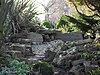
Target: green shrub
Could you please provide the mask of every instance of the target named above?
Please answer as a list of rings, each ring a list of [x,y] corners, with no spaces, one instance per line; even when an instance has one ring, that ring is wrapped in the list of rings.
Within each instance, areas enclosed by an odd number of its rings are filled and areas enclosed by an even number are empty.
[[[81,53],[81,58],[86,59],[88,59],[90,57],[90,53],[86,52],[82,52],[84,53]]]
[[[9,60],[10,62],[12,58],[11,55],[8,54],[3,51],[5,50],[0,49],[0,67],[3,66],[5,66],[9,64]]]
[[[53,28],[53,26],[50,22],[46,21],[42,24],[42,27],[50,29],[51,28]]]
[[[0,71],[0,75],[16,75],[14,71],[14,67],[10,67],[10,68],[6,66],[5,67],[1,67]]]
[[[71,42],[69,41],[66,42],[67,48],[68,49],[69,49],[75,46],[75,41]]]
[[[40,74],[45,75],[53,75],[53,72],[52,65],[51,65],[46,62],[39,62],[35,64],[33,64],[33,71],[37,72],[35,71],[40,72]]]
[[[76,23],[73,23],[69,21],[69,17],[65,15],[62,15],[57,24],[56,24],[56,27],[57,29],[62,28],[64,30],[64,32],[77,32],[77,31],[80,31],[80,29],[76,26]],[[74,21],[74,20],[73,20]],[[63,32],[63,31],[62,32]]]
[[[16,60],[13,60],[10,65],[11,66],[7,66],[1,67],[0,71],[0,75],[27,75],[27,74],[29,71],[29,65],[28,65],[24,62],[20,62]]]
[[[100,75],[100,68],[97,68],[97,69],[90,71],[89,72],[90,75]]]

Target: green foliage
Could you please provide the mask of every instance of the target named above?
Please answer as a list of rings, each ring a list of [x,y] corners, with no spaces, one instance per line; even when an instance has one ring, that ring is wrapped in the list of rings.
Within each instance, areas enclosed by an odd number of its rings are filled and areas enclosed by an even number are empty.
[[[88,59],[89,60],[94,59],[95,61],[99,61],[100,58],[99,53],[100,55],[100,51],[94,51],[90,52],[86,51],[84,51],[80,53],[82,59]]]
[[[92,12],[88,15],[92,14],[93,15],[100,16],[100,9],[99,11],[100,5],[100,0],[68,0],[70,2],[73,4],[77,5],[78,8],[83,9],[82,7],[84,6],[84,10],[86,11],[82,12],[86,14],[87,12]],[[89,10],[90,11],[88,11],[88,10]],[[67,0],[66,0],[66,1],[67,1]]]
[[[96,46],[100,47],[100,43],[95,43],[95,47]]]
[[[51,28],[53,28],[53,26],[50,22],[46,21],[44,23],[43,21],[42,27],[50,29]]]
[[[18,75],[27,75],[27,74],[29,71],[29,67],[24,61],[22,62],[16,61],[18,60],[13,60],[11,63],[11,64],[15,69],[15,74]]]
[[[59,29],[59,28],[62,29],[62,32],[75,32],[82,31],[84,34],[84,38],[94,37],[95,31],[98,29],[95,29],[99,27],[95,27],[93,26],[96,25],[100,26],[99,25],[99,23],[97,24],[98,20],[96,18],[92,17],[88,17],[82,14],[82,16],[81,16],[78,14],[73,14],[75,15],[71,16],[64,15],[61,17],[56,25],[56,28]]]
[[[76,26],[76,23],[78,22],[74,21],[74,19],[70,19],[70,17],[67,16],[67,15],[62,15],[57,24],[56,24],[56,27],[57,29],[62,28],[65,29],[66,32],[77,32],[77,31],[80,31],[80,29]],[[73,20],[71,21],[71,20]],[[72,21],[73,21],[73,22]]]
[[[8,28],[4,26],[6,25],[4,24],[6,19],[7,19],[7,16],[9,9],[11,6],[13,2],[13,0],[0,0],[0,48],[1,48],[4,40],[3,40],[5,37],[6,32],[7,33]]]
[[[88,59],[90,56],[91,55],[87,52],[83,52],[82,54],[81,52],[81,57],[84,59]]]
[[[75,41],[71,42],[69,41],[67,42],[66,43],[68,49],[69,49],[75,46]]]
[[[36,17],[36,16],[38,13],[36,10],[35,0],[34,1],[33,3],[32,0],[27,0],[27,2],[26,0],[27,4],[25,8],[22,12],[22,16],[24,20],[25,23],[29,22],[33,24],[37,24],[38,21],[39,23],[39,18]],[[23,2],[22,1],[22,3],[23,3]]]
[[[91,34],[91,33],[86,34],[85,36],[88,36],[88,35],[89,34],[90,37],[91,36],[94,38],[95,32],[96,31],[98,27],[97,26],[99,25],[97,25],[100,18],[100,9],[99,11],[100,5],[100,1],[98,0],[67,0],[69,1],[73,4],[71,5],[75,5],[74,6],[76,10],[77,11],[73,11],[78,13],[78,15],[76,15],[75,13],[74,18],[75,19],[71,20],[72,18],[71,16],[69,20],[74,23],[76,23],[75,20],[76,19],[78,27],[85,33],[89,31],[87,30],[90,30],[94,33]]]
[[[53,75],[53,72],[52,65],[51,65],[46,62],[37,62],[39,63],[33,64],[33,71],[37,71],[41,73],[39,74],[46,75]]]
[[[9,11],[10,23],[10,24],[12,27],[11,31],[12,31],[13,34],[20,32],[21,30],[26,28],[26,30],[28,26],[29,27],[33,25],[36,25],[37,22],[36,17],[37,13],[35,4],[35,0],[34,1],[30,0],[14,0],[11,8]]]
[[[88,23],[83,19],[82,19],[78,13],[73,13],[73,17],[79,21],[83,23],[88,25],[90,23]]]
[[[12,58],[9,54],[3,53],[5,52],[1,50],[0,53],[0,67],[3,66],[4,66],[9,64],[9,60],[10,62]]]
[[[3,25],[6,19],[10,5],[14,2],[11,2],[14,0],[0,0],[0,31],[2,32]]]
[[[15,75],[15,73],[13,73],[14,68],[12,68],[14,67],[10,68],[6,66],[5,67],[1,67],[0,71],[0,75]]]
[[[0,75],[27,75],[27,74],[29,71],[29,67],[26,63],[25,65],[25,62],[20,62],[16,60],[13,60],[10,65],[10,66],[1,67],[0,71]]]
[[[7,17],[4,23],[2,31],[3,33],[2,37],[3,36],[7,36],[8,33],[10,29],[9,20],[9,18]]]
[[[97,69],[89,71],[89,74],[92,75],[100,75],[100,68],[97,68]]]
[[[62,16],[61,17],[58,22],[56,26],[57,29],[62,27],[63,26],[68,25],[68,21],[66,17],[64,15]]]

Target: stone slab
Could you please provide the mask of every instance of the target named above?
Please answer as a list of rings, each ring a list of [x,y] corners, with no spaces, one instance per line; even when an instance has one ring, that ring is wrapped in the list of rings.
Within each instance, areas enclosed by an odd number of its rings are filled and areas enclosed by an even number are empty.
[[[58,40],[58,39],[64,41],[64,42],[68,41],[72,41],[81,40],[83,39],[82,34],[81,32],[72,32],[68,33],[65,33],[55,34],[55,39]]]
[[[41,34],[32,32],[31,31],[28,35],[28,39],[31,39],[32,42],[43,42],[43,38]]]
[[[94,41],[91,39],[85,39],[83,40],[78,40],[76,43],[76,45],[81,45],[89,43],[92,43]]]

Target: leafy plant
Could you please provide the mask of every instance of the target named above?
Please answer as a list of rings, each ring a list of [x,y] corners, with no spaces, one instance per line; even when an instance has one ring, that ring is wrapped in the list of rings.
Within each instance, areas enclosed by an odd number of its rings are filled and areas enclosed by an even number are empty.
[[[10,62],[12,58],[9,54],[3,53],[5,52],[1,50],[0,55],[0,67],[3,66],[5,66],[9,64],[9,60]]]
[[[62,32],[76,32],[81,30],[76,26],[76,24],[69,21],[69,17],[66,15],[62,15],[57,24],[56,23],[56,27],[57,29],[62,28]]]
[[[0,75],[27,75],[27,74],[29,71],[29,65],[28,65],[24,62],[20,62],[16,60],[12,60],[14,61],[11,61],[10,65],[8,66],[1,67],[0,71]]]
[[[51,65],[46,62],[39,62],[35,64],[33,64],[33,71],[36,71],[34,72],[38,71],[40,74],[45,75],[53,75],[53,72],[52,65]]]
[[[71,42],[69,41],[67,42],[66,43],[68,49],[69,49],[75,46],[75,41]]]
[[[0,71],[0,75],[15,75],[14,70],[14,68],[12,67],[8,68],[10,67],[4,66],[6,67],[1,67]]]
[[[100,43],[99,42],[95,42],[94,45],[98,47],[100,47]]]
[[[4,32],[7,30],[3,28],[5,28],[5,25],[4,24],[7,17],[7,16],[9,9],[11,6],[13,2],[13,0],[0,0],[0,48],[1,48],[5,37]]]
[[[100,69],[98,67],[97,69],[89,71],[89,74],[92,75],[99,75],[100,73]]]
[[[84,59],[88,59],[90,55],[88,52],[83,52],[82,54],[81,52],[81,57]]]
[[[12,31],[13,34],[20,32],[21,30],[26,28],[27,30],[27,27],[31,26],[29,25],[34,25],[31,23],[35,22],[36,24],[35,16],[36,18],[37,13],[35,5],[35,0],[34,1],[30,0],[14,0],[11,8],[9,11],[10,23],[10,24],[12,27],[11,31]]]
[[[53,26],[50,22],[46,21],[44,23],[43,21],[42,27],[50,29],[54,27]]]
[[[18,75],[27,75],[27,74],[29,71],[29,67],[24,61],[22,62],[16,61],[18,60],[13,60],[11,63],[11,67],[12,65],[15,69],[15,74]]]

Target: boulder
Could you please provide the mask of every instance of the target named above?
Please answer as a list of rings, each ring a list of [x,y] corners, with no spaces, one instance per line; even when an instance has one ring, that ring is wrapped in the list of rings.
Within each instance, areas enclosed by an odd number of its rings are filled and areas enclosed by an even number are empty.
[[[53,67],[54,75],[65,75],[66,71],[65,73],[65,70],[57,67]]]
[[[64,42],[61,40],[55,40],[53,41],[52,41],[49,43],[51,46],[50,50],[54,52],[57,52],[65,50],[66,46]],[[51,49],[52,48],[54,49]]]
[[[91,65],[90,61],[86,61],[82,64],[85,66],[85,72],[88,73],[91,69]]]
[[[83,39],[82,34],[81,32],[72,32],[68,33],[63,33],[55,34],[55,39],[58,39],[64,41],[64,42],[69,41],[82,40]]]
[[[99,65],[95,64],[92,64],[92,61],[86,61],[83,63],[85,68],[85,72],[88,73],[89,71],[96,70],[98,68],[99,69],[100,68]],[[97,74],[96,73],[96,75],[97,75]]]
[[[33,55],[32,49],[31,45],[21,44],[17,43],[13,43],[10,47],[12,47],[13,50],[22,51],[20,52],[24,55],[22,56],[25,57],[28,55]]]
[[[77,47],[73,47],[71,48],[66,51],[68,55],[69,54],[74,54],[78,52],[78,51]]]
[[[94,41],[91,39],[85,39],[83,40],[78,40],[76,43],[76,45],[83,45],[88,43],[92,43]]]
[[[76,66],[73,66],[69,72],[68,75],[84,75],[85,73],[83,71],[84,69],[85,68],[79,65]]]
[[[53,63],[59,66],[62,66],[64,68],[70,68],[71,67],[71,63],[72,61],[80,59],[80,54],[76,54],[72,55],[68,54],[64,56],[63,57],[61,53],[60,55],[56,55],[53,61]]]
[[[45,51],[45,61],[52,62],[56,54],[56,52],[53,52],[49,50]]]
[[[74,66],[81,65],[86,61],[83,59],[78,59],[80,60],[76,60],[72,62],[73,67]]]
[[[28,35],[28,39],[31,39],[32,42],[43,42],[43,38],[41,34],[32,32],[31,31]]]

